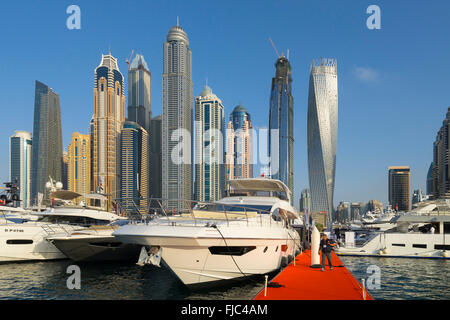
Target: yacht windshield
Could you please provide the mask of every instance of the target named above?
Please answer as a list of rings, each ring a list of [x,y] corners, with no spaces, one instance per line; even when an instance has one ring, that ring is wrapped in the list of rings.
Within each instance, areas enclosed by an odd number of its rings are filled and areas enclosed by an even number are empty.
[[[37,221],[52,223],[57,224],[69,224],[84,225],[88,226],[93,225],[105,225],[109,223],[111,221],[105,220],[93,219],[93,218],[77,216],[56,216],[58,215],[52,216],[48,215],[41,218]]]
[[[213,204],[197,204],[194,209],[195,210],[205,211],[224,212],[224,211],[229,212],[259,212],[262,214],[269,214],[272,207],[271,205],[256,205],[252,204],[246,205],[242,204],[236,205],[228,205],[215,203]]]

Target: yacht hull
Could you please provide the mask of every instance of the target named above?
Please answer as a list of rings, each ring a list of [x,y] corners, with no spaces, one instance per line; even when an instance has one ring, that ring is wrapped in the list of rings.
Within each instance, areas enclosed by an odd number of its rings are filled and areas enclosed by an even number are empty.
[[[54,244],[54,245],[70,259],[76,261],[111,261],[134,260],[138,259],[141,247],[133,244],[125,244],[119,241],[113,236],[103,236],[101,237],[79,237],[81,238],[70,237],[52,238],[48,240]]]
[[[148,246],[158,246],[162,248],[161,257],[169,267],[185,285],[193,289],[207,286],[220,285],[227,282],[255,275],[261,275],[273,272],[280,268],[283,256],[287,254],[281,250],[283,246],[289,247],[291,254],[295,250],[292,241],[284,228],[242,227],[228,227],[224,226],[218,227],[219,231],[215,228],[182,226],[178,227],[164,226],[124,226],[117,230],[114,234],[120,241]],[[231,255],[229,250],[234,252],[242,250],[242,252]]]

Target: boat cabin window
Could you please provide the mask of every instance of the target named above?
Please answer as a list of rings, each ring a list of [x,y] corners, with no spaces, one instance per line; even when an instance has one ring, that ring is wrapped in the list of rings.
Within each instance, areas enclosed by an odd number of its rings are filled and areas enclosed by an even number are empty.
[[[84,225],[88,226],[93,225],[105,225],[109,223],[111,221],[106,220],[92,219],[94,218],[75,216],[65,216],[51,215],[47,215],[38,220],[38,221],[51,223],[58,224],[69,224]]]
[[[404,247],[405,247],[405,244],[392,243],[391,245],[393,246]]]
[[[435,245],[434,248],[436,250],[450,250],[450,245],[445,245],[441,244],[439,245]]]
[[[413,244],[412,247],[415,248],[427,248],[427,245],[425,244]]]
[[[23,239],[10,239],[12,240],[7,240],[6,243],[9,244],[32,244],[33,242],[33,240]]]
[[[271,205],[249,205],[251,204],[245,205],[243,204],[229,205],[215,203],[211,204],[197,204],[194,208],[194,210],[204,211],[221,212],[257,212],[263,214],[269,214],[272,207]]]
[[[444,222],[444,233],[446,234],[450,234],[450,222]]]
[[[255,247],[257,246],[213,246],[208,248],[211,254],[216,255],[226,255],[241,256],[257,248]]]
[[[288,198],[285,192],[271,191],[249,191],[245,192],[239,191],[230,191],[229,193],[228,191],[228,196],[233,197],[240,196],[244,196],[265,197],[276,197],[282,200],[287,200]]]

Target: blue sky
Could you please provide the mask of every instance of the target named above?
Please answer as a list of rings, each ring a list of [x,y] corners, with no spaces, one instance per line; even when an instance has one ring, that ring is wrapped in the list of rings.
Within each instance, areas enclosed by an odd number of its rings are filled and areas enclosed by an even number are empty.
[[[72,132],[87,133],[93,109],[93,72],[100,62],[101,54],[110,52],[119,59],[119,67],[126,78],[126,60],[132,49],[144,55],[152,73],[153,115],[161,114],[161,83],[164,41],[168,31],[175,24],[177,16],[188,35],[193,58],[194,95],[201,93],[206,77],[210,86],[224,103],[227,117],[236,104],[242,103],[252,115],[254,127],[267,127],[271,79],[274,75],[276,55],[268,39],[272,38],[280,52],[290,50],[290,59],[293,70],[294,119],[295,127],[295,199],[299,198],[300,191],[308,186],[306,132],[309,68],[312,59],[323,57],[338,59],[339,115],[335,201],[365,201],[375,198],[387,204],[387,167],[391,165],[410,165],[412,178],[411,191],[415,188],[425,189],[426,174],[432,158],[432,144],[450,103],[450,18],[450,2],[445,0],[417,1],[308,0],[208,1],[108,1],[45,0],[4,2],[0,14],[0,106],[3,115],[0,128],[0,180],[8,180],[9,137],[16,130],[32,131],[34,98],[34,80],[41,80],[60,94],[64,148],[68,145]],[[81,7],[81,30],[67,30],[66,25],[66,9],[71,3]],[[381,7],[381,30],[369,30],[366,26],[366,9],[371,3]]]

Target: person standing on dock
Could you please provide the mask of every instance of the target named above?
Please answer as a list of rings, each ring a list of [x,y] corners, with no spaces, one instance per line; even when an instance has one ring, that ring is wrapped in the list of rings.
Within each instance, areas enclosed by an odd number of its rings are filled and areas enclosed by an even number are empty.
[[[322,251],[322,270],[320,271],[325,271],[325,256],[328,260],[329,266],[330,266],[330,270],[333,270],[332,263],[332,259],[331,255],[332,247],[336,246],[336,244],[331,242],[331,240],[327,238],[327,234],[323,234],[322,240],[321,240],[319,248],[319,254],[320,256],[320,251]]]

